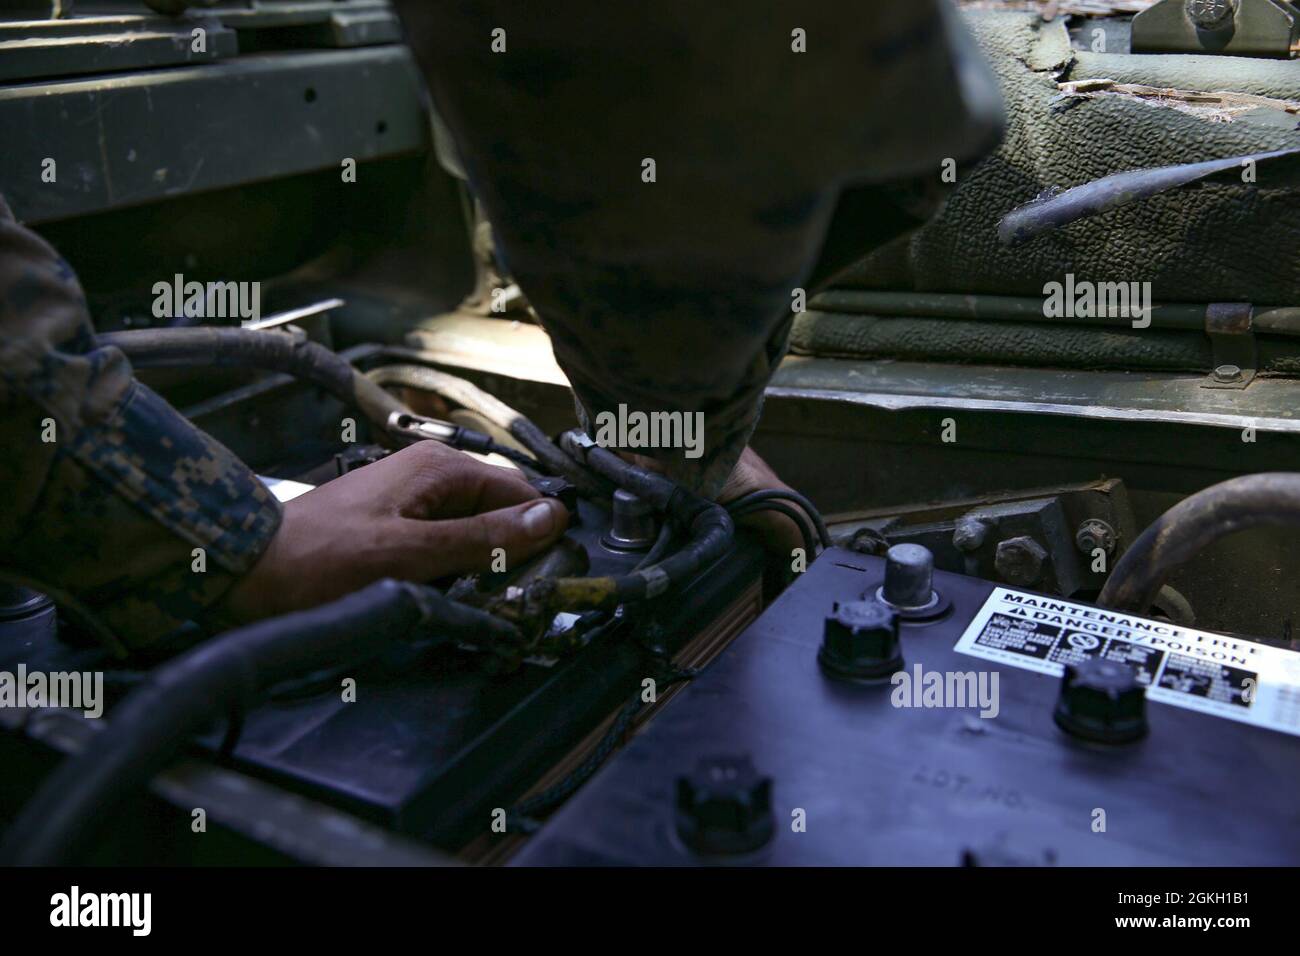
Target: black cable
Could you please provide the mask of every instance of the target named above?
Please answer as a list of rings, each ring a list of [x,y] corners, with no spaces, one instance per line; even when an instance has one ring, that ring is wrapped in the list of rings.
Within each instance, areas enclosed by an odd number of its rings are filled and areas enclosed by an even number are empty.
[[[585,760],[555,785],[507,810],[506,817],[506,832],[528,834],[534,833],[541,825],[537,818],[563,802],[586,782],[604,762],[621,744],[642,706],[641,693],[639,688],[620,711],[612,725]]]
[[[433,392],[479,415],[510,434],[545,466],[544,471],[567,478],[583,496],[602,501],[611,491],[604,482],[598,480],[551,440],[542,429],[518,411],[466,380],[439,370],[420,365],[404,364],[379,366],[367,373],[368,380],[377,385],[393,385]],[[420,352],[390,347],[384,354],[407,359],[424,359]]]
[[[621,709],[610,727],[582,763],[554,785],[508,809],[506,815],[507,833],[533,834],[542,824],[537,818],[548,813],[567,799],[592,777],[613,752],[621,746],[637,717],[646,706],[653,706],[642,700],[642,691],[639,687],[630,699]],[[678,669],[669,664],[656,678],[656,687],[664,688],[696,677],[699,671]]]
[[[523,452],[492,440],[487,446],[487,452],[499,455],[515,463],[528,468],[540,474],[546,474],[547,471],[538,460]]]
[[[658,563],[668,551],[675,536],[674,529],[671,522],[665,521],[652,547],[636,566],[633,570],[638,570]]]
[[[387,423],[388,431],[391,436],[398,440],[414,443],[424,440],[433,440],[455,449],[480,454],[498,454],[536,474],[546,474],[548,470],[537,460],[526,453],[496,441],[488,433],[463,425],[406,412],[391,415]]]
[[[791,489],[766,489],[747,494],[729,503],[728,508],[732,510],[757,502],[774,500],[792,502],[804,511],[812,523],[822,547],[828,549],[833,547],[833,539],[818,510],[807,497]]]
[[[330,604],[249,625],[206,641],[156,669],[112,710],[107,728],[50,774],[9,827],[0,848],[0,863],[7,865],[51,865],[71,863],[117,810],[183,750],[193,735],[205,729],[214,718],[238,714],[265,691],[307,670],[368,658],[380,647],[425,626],[439,629],[441,637],[466,634],[503,640],[519,639],[512,626],[499,619],[448,600],[433,588],[385,579]]]
[[[735,520],[762,511],[770,511],[784,515],[798,527],[806,553],[811,557],[817,554],[818,539],[803,513],[790,504],[777,500],[755,501],[745,507],[729,507],[728,511]]]
[[[205,326],[190,328],[142,329],[99,334],[96,339],[100,344],[118,347],[136,368],[185,368],[206,366],[252,368],[287,373],[321,387],[344,402],[359,409],[379,432],[386,432],[388,417],[395,412],[409,412],[405,405],[358,371],[342,356],[301,336],[285,331]]]
[[[727,553],[734,541],[734,523],[725,508],[681,486],[664,476],[631,464],[613,452],[601,447],[580,431],[571,431],[562,436],[562,445],[567,452],[619,487],[632,492],[653,507],[667,514],[668,518],[689,535],[689,540],[678,550],[657,563],[614,578],[594,579],[572,590],[584,600],[599,599],[619,603],[645,600],[659,596],[675,585],[684,583]],[[560,578],[555,584],[568,586],[573,583]]]

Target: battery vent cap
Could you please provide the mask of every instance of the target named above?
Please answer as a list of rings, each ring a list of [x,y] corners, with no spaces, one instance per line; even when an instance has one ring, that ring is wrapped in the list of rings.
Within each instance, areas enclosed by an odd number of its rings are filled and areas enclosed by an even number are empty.
[[[871,599],[833,604],[832,613],[825,618],[822,646],[817,659],[825,672],[834,677],[855,680],[868,680],[882,678],[899,670],[903,665],[897,613],[887,605]]]
[[[677,833],[686,846],[698,853],[713,856],[755,852],[771,840],[775,832],[775,820],[772,809],[771,778],[758,774],[749,755],[707,757],[700,760],[692,773],[678,778],[676,787],[675,818]]]
[[[1071,735],[1088,741],[1110,744],[1128,743],[1142,738],[1147,732],[1145,688],[1132,667],[1122,662],[1101,658],[1089,658],[1074,664],[1067,664],[1054,716],[1056,724]]]

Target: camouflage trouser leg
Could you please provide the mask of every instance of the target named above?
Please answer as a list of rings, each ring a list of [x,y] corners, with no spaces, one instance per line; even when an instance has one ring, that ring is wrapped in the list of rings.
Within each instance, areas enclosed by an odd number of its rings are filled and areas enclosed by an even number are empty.
[[[944,159],[964,159],[992,146],[1001,119],[996,89],[945,0],[804,3],[780,0],[735,6],[673,0],[647,5],[524,4],[513,0],[397,0],[400,13],[464,172],[493,225],[501,259],[541,318],[588,422],[607,412],[704,414],[705,454],[689,460],[680,449],[646,448],[676,478],[709,494],[719,490],[755,424],[763,389],[780,358],[798,289],[817,261],[841,186],[856,181],[882,183],[924,175],[939,181]]]

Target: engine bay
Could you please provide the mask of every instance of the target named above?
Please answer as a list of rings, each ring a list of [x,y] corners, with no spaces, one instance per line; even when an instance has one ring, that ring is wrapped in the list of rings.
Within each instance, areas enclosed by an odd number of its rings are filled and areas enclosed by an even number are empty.
[[[508,44],[485,19],[496,7],[365,0],[28,0],[0,12],[0,241],[0,268],[47,244],[45,270],[15,267],[0,295],[0,323],[32,303],[31,275],[74,289],[31,323],[80,310],[54,361],[5,330],[0,359],[66,377],[9,395],[2,489],[12,504],[0,588],[0,865],[72,866],[645,867],[1270,867],[1300,863],[1300,633],[1300,268],[1294,250],[1300,213],[1300,5],[1279,0],[934,3],[930,21],[901,30],[922,4],[881,3],[859,35],[850,17],[776,29],[711,9],[594,16],[592,30],[561,30],[561,10],[517,9]],[[424,454],[404,486],[429,488],[446,462],[473,462],[565,514],[564,534],[519,562],[482,531],[464,534],[482,570],[426,574],[447,541],[430,537],[416,574],[366,573],[317,601],[260,592],[256,614],[237,614],[203,582],[251,578],[250,540],[266,555],[293,502],[338,500],[311,520],[340,528],[344,504],[372,519],[297,552],[285,593],[385,550],[384,509],[325,494]],[[133,418],[142,452],[111,430],[59,445],[104,405],[109,426]],[[131,380],[111,402],[67,397],[108,368]],[[842,81],[796,65],[838,51]],[[49,487],[20,483],[48,456]],[[455,522],[498,510],[484,506],[436,516]],[[181,610],[159,638],[158,605]]]
[[[1147,617],[1096,604],[1115,561],[1136,544],[1142,522],[1124,477],[828,515],[824,537],[805,522],[806,551],[777,562],[744,532],[661,596],[601,610],[530,608],[538,581],[610,579],[650,565],[690,539],[685,525],[595,471],[574,473],[585,490],[546,469],[489,414],[525,417],[462,375],[529,404],[538,421],[565,421],[563,405],[537,402],[560,386],[435,362],[421,349],[363,346],[340,355],[409,404],[379,441],[337,396],[300,376],[268,373],[193,406],[187,414],[246,454],[276,496],[286,500],[385,457],[409,441],[455,442],[503,468],[523,469],[540,493],[562,500],[573,516],[563,543],[518,571],[446,583],[447,593],[528,625],[522,645],[489,634],[385,641],[328,667],[299,663],[291,680],[210,700],[192,744],[178,738],[166,752],[189,756],[156,778],[132,816],[82,849],[93,860],[207,863],[253,859],[389,863],[445,857],[478,864],[569,865],[863,864],[1031,865],[1264,864],[1286,861],[1297,849],[1262,830],[1221,830],[1213,842],[1185,836],[1215,830],[1220,793],[1193,785],[1207,762],[1224,769],[1212,779],[1256,779],[1279,803],[1256,820],[1282,819],[1300,723],[1293,685],[1300,659],[1288,630],[1257,635],[1213,627],[1216,564],[1199,561],[1157,590]],[[160,649],[156,666],[124,666],[46,598],[18,591],[0,624],[0,671],[57,674],[102,673],[109,714],[182,648]],[[5,801],[14,813],[57,755],[93,745],[92,720],[74,711],[5,710],[4,748],[14,767]],[[135,838],[197,801],[222,841]],[[1127,682],[1100,718],[1081,697],[1082,723],[1067,718],[1070,680]],[[1093,842],[1096,808],[1120,806],[1131,827],[1120,844]],[[826,841],[789,839],[809,813],[835,834]],[[350,835],[323,852],[312,831],[323,827]],[[302,345],[304,328],[287,322],[271,333]],[[1078,675],[1079,668],[1118,664],[1123,674]]]

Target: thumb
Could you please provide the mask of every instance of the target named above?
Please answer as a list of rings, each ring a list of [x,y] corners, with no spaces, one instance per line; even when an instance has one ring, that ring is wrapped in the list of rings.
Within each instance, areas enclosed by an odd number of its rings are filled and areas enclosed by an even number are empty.
[[[568,524],[568,512],[561,503],[553,499],[542,498],[470,517],[419,523],[427,526],[424,534],[426,561],[432,560],[432,579],[448,575],[492,570],[494,559],[500,557],[499,548],[504,550],[507,568],[512,568],[551,545],[562,535]]]

